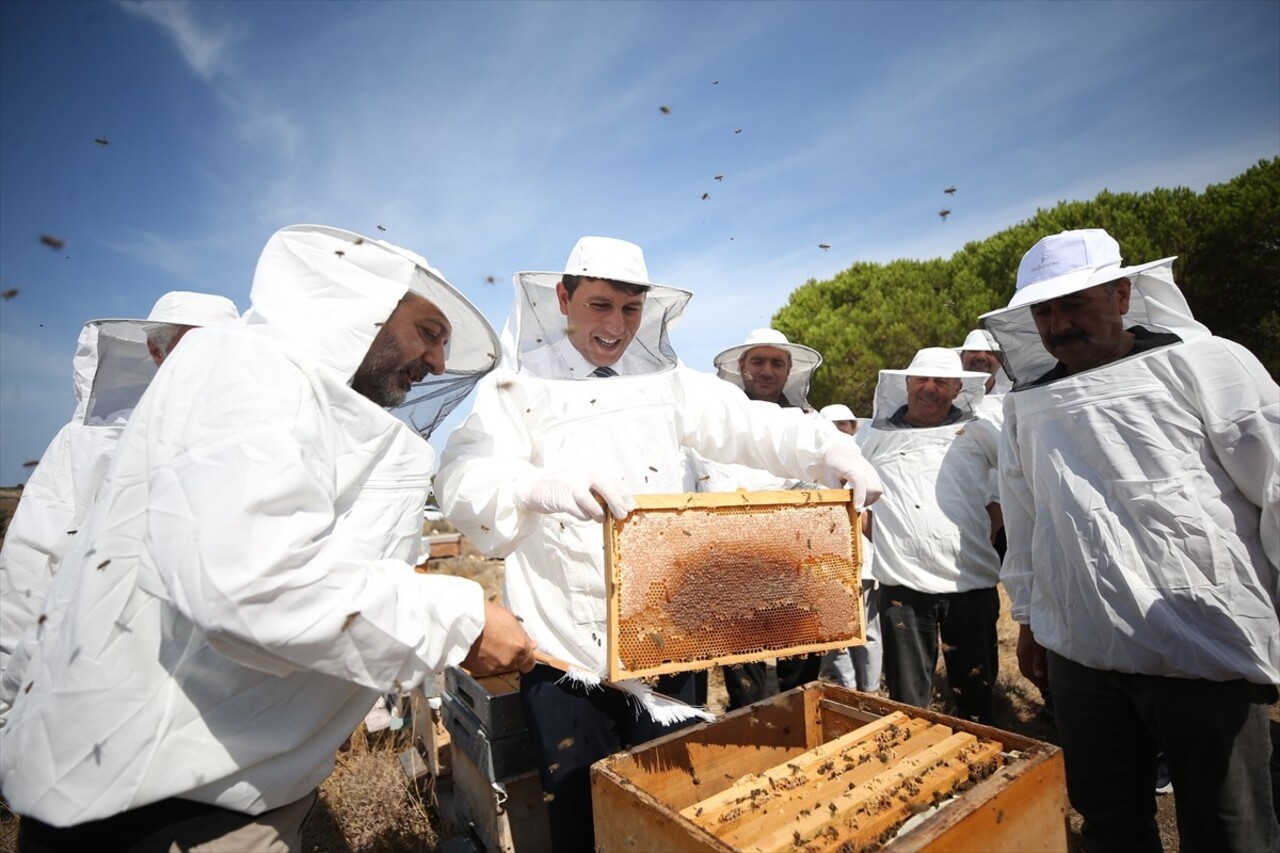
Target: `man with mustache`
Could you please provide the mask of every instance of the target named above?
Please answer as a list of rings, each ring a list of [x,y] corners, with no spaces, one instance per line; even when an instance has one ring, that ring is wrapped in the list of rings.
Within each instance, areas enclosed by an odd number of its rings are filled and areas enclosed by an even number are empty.
[[[885,485],[885,494],[872,513],[870,534],[875,548],[875,575],[879,581],[883,664],[891,698],[923,708],[929,705],[940,640],[957,716],[991,725],[996,674],[999,560],[991,541],[998,526],[999,506],[991,497],[989,483],[997,462],[998,430],[988,421],[975,416],[988,375],[963,369],[954,349],[934,347],[919,350],[906,370],[880,370],[872,421],[863,442],[863,454],[875,465]]]
[[[1000,345],[1014,386],[1006,400],[999,483],[1010,541],[1002,575],[1020,631],[1019,668],[1032,682],[1051,685],[1071,802],[1084,818],[1082,833],[1090,850],[1160,850],[1152,780],[1162,750],[1176,791],[1180,842],[1184,850],[1280,850],[1280,828],[1273,813],[1268,705],[1276,701],[1280,664],[1280,388],[1253,354],[1195,321],[1172,275],[1173,258],[1125,267],[1116,241],[1102,229],[1082,229],[1044,237],[1023,256],[1009,307],[983,315],[982,325]]]
[[[341,746],[381,693],[409,691],[451,663],[482,672],[532,668],[534,644],[510,611],[486,601],[479,583],[413,572],[435,455],[424,436],[384,408],[417,400],[418,418],[432,425],[496,364],[497,336],[479,312],[418,255],[382,242],[323,226],[294,226],[273,234],[261,255],[243,322],[191,331],[156,374],[134,409],[99,494],[55,575],[39,621],[24,636],[35,648],[0,739],[0,773],[5,801],[20,815],[19,851],[100,849],[225,851],[301,849],[301,826]]]
[[[988,374],[983,399],[979,407],[979,415],[987,418],[998,426],[1003,423],[1003,400],[1011,385],[1000,362],[998,347],[980,328],[970,332],[959,349],[962,365],[965,370],[980,372]]]

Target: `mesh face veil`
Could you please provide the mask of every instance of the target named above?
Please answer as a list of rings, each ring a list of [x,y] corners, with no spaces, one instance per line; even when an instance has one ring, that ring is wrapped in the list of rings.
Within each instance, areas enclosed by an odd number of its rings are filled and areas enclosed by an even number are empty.
[[[414,274],[408,289],[434,303],[451,322],[452,331],[446,353],[445,371],[439,375],[428,375],[411,387],[404,402],[392,411],[426,438],[472,390],[482,377],[495,368],[498,362],[499,342],[496,332],[475,306],[423,261]]]
[[[90,387],[90,395],[83,414],[84,423],[100,422],[115,412],[133,409],[156,373],[156,366],[147,349],[144,320],[104,320],[92,322],[96,332],[94,344],[96,361]]]
[[[272,236],[259,261],[245,324],[269,323],[275,337],[308,354],[313,363],[349,382],[383,326],[407,291],[416,293],[435,305],[447,318],[452,328],[445,354],[445,370],[439,375],[428,375],[409,389],[404,402],[390,411],[427,437],[497,362],[499,349],[496,333],[477,308],[421,256],[400,247],[340,229],[314,225],[299,225],[283,229]]]

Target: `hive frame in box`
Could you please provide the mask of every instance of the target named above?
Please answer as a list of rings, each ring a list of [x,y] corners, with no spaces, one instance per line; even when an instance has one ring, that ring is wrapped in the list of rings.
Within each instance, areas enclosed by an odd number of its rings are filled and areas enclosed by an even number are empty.
[[[863,726],[896,714],[996,742],[1002,749],[1003,766],[993,773],[960,786],[929,810],[931,799],[923,792],[889,796],[876,807],[894,809],[904,805],[917,816],[876,839],[888,851],[982,850],[991,853],[1065,853],[1068,849],[1065,774],[1061,750],[1052,744],[822,682],[814,682],[729,713],[715,722],[694,725],[597,761],[590,769],[596,850],[606,853],[643,849],[730,853],[761,848],[759,835],[737,845],[727,833],[700,823],[700,804],[712,801],[751,778],[779,767],[787,770],[814,750],[833,745]],[[745,812],[793,842],[794,818],[761,799],[761,809]],[[812,802],[812,816],[830,812],[837,825],[858,815],[830,806],[845,797],[857,797],[861,788],[852,786],[834,795],[829,789]],[[843,757],[779,796],[801,799],[817,793],[823,771],[847,772]],[[865,766],[891,771],[912,758],[891,753],[870,758]],[[800,846],[785,843],[769,849],[807,849],[817,843],[809,833]],[[830,847],[839,846],[844,827],[838,825]]]
[[[848,489],[808,489],[751,492],[635,495],[636,511],[621,520],[608,515],[604,527],[605,546],[609,679],[618,680],[832,650],[866,643],[861,594],[861,551],[860,518]],[[742,621],[713,623],[717,631],[702,630],[702,641],[719,643],[722,649],[709,655],[676,654],[697,640],[646,630],[636,613],[638,595],[646,602],[664,601],[643,611],[676,621],[672,614],[694,602],[693,595],[735,589],[735,579],[715,573],[723,569],[743,576],[770,606],[753,608]],[[685,570],[672,581],[680,587],[673,593],[664,576],[645,585],[635,557],[627,558],[643,542],[650,543],[669,534]],[[716,540],[704,535],[717,516],[755,515],[749,530],[735,531],[750,536]],[[725,616],[727,605],[701,615],[711,612]],[[795,641],[806,628],[811,637]]]

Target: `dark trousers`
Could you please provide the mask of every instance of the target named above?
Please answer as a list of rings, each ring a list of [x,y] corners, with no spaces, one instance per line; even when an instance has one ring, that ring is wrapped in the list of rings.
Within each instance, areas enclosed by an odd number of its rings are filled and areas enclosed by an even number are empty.
[[[940,636],[947,676],[959,717],[991,725],[994,713],[994,687],[998,670],[997,621],[999,613],[999,597],[995,588],[973,590],[960,593],[925,593],[901,586],[882,584],[880,595],[884,668],[891,699],[924,708],[929,705]]]
[[[255,816],[189,800],[169,798],[108,817],[68,827],[55,827],[31,817],[20,817],[16,849],[22,853],[78,853],[89,850],[104,853],[166,853],[208,845],[218,850],[235,850],[258,844],[284,842],[292,849],[301,845],[301,829],[318,799],[318,793],[314,791],[294,803]]]
[[[767,666],[763,661],[723,667],[723,673],[728,700],[727,710],[734,710],[764,699],[773,693],[768,683]],[[818,679],[822,660],[822,654],[812,654],[779,659],[776,667],[777,689],[783,692]]]
[[[1163,751],[1174,787],[1180,843],[1182,853],[1280,850],[1280,829],[1273,811],[1270,766],[1271,746],[1267,705],[1275,698],[1275,688],[1238,681],[1221,682],[1112,672],[1089,668],[1049,652],[1048,675],[1055,703],[1055,718],[1066,766],[1068,790],[1072,805],[1084,817],[1083,835],[1088,851],[1161,851],[1153,786],[1157,752]]]
[[[559,853],[594,850],[594,833],[589,774],[590,765],[599,759],[692,724],[695,720],[664,726],[655,723],[628,695],[606,686],[587,689],[564,680],[562,671],[538,664],[533,671],[521,676],[521,700],[536,752],[543,791],[550,796],[548,811],[552,849]],[[656,690],[692,704],[696,696],[694,672],[659,677]]]

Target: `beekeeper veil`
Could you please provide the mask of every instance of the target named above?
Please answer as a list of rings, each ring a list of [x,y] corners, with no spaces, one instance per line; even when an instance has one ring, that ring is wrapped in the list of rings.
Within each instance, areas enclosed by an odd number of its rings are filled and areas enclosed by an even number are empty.
[[[807,397],[813,372],[822,364],[822,356],[816,350],[799,344],[791,343],[783,333],[770,328],[751,330],[744,343],[725,349],[715,357],[714,362],[719,378],[730,382],[741,388],[745,387],[740,364],[742,356],[751,350],[762,346],[783,350],[791,356],[791,366],[782,392],[784,397],[794,406],[807,410],[812,409]]]
[[[986,332],[982,329],[974,329],[968,333],[961,347],[954,348],[960,353],[963,364],[965,352],[985,351],[992,354],[997,361],[1001,361],[1001,365],[996,371],[994,384],[988,395],[1000,395],[1006,393],[1010,390],[1012,383],[1003,367],[1001,350],[999,344]]]
[[[239,315],[233,302],[225,297],[212,294],[183,291],[170,291],[161,296],[145,319],[103,319],[91,321],[82,328],[73,362],[74,380],[78,405],[74,419],[89,425],[120,423],[125,420],[149,385],[158,368],[148,349],[148,341],[159,341],[161,354],[167,354],[173,345],[175,334],[179,327],[199,327],[219,325],[235,321]]]
[[[1208,328],[1194,320],[1184,297],[1172,278],[1173,257],[1128,267],[1122,266],[1119,244],[1103,229],[1081,229],[1044,237],[1023,256],[1019,267],[1015,293],[1007,307],[982,315],[980,323],[1002,348],[1004,366],[1015,391],[1032,383],[1056,366],[1057,361],[1044,347],[1032,315],[1031,306],[1126,277],[1131,283],[1129,309],[1125,316],[1125,327],[1141,326],[1155,333],[1174,333],[1184,341],[1210,335]]]
[[[650,281],[642,250],[638,245],[615,238],[587,236],[576,242],[562,272],[534,271],[519,272],[514,276],[515,308],[503,335],[503,355],[512,371],[529,372],[527,363],[529,354],[551,347],[570,346],[566,318],[560,308],[555,286],[567,275],[640,286],[646,289],[640,326],[618,363],[626,366],[625,374],[651,373],[674,368],[677,358],[668,335],[681,316],[691,296],[690,292]]]
[[[955,350],[943,347],[928,347],[918,351],[907,368],[880,370],[875,396],[872,426],[878,429],[891,429],[895,427],[888,421],[908,402],[906,381],[908,377],[935,377],[960,379],[962,388],[952,404],[962,412],[964,420],[975,417],[978,406],[984,396],[988,374],[975,371],[967,371],[962,368],[959,355]]]
[[[310,224],[283,228],[270,238],[258,262],[252,292],[252,308],[245,314],[246,325],[269,324],[273,336],[306,353],[319,370],[332,372],[348,386],[378,333],[407,292],[413,292],[435,305],[447,318],[452,328],[445,354],[445,370],[439,375],[428,375],[414,384],[394,412],[426,438],[483,376],[497,365],[498,341],[496,333],[477,308],[421,256],[394,245],[340,229]]]

